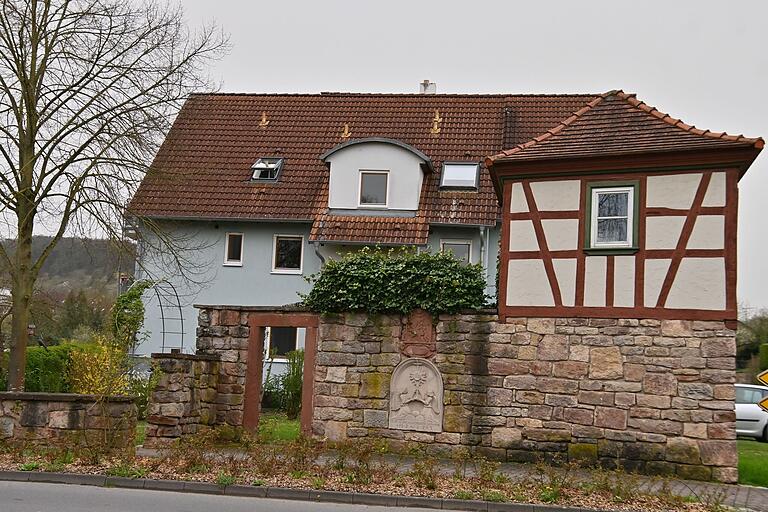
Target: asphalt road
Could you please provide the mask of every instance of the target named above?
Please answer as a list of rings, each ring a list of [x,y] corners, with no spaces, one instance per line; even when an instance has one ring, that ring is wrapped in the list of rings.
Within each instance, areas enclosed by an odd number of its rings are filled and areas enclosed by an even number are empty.
[[[158,491],[41,483],[0,481],[0,512],[220,512],[394,512],[419,512],[425,509],[382,507],[325,503],[318,503],[260,498],[221,496]]]

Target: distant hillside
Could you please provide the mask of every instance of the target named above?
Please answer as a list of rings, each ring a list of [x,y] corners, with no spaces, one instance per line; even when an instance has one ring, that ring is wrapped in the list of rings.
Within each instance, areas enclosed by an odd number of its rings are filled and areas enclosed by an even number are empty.
[[[122,260],[116,248],[107,240],[71,238],[62,238],[44,264],[37,285],[39,289],[51,291],[63,291],[85,289],[92,289],[100,287],[117,287],[117,271],[133,273],[133,255],[123,255]],[[43,236],[36,236],[33,240],[33,256],[36,258],[48,244],[52,238]],[[12,250],[14,241],[4,241],[3,246]]]

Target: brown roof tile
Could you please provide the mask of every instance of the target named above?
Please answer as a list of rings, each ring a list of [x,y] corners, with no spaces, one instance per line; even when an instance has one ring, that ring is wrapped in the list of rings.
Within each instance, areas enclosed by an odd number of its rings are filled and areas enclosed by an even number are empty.
[[[429,232],[429,225],[424,217],[385,217],[350,215],[339,215],[321,214],[314,221],[310,235],[311,241],[389,244],[403,244],[426,245]]]
[[[498,161],[509,161],[560,158],[570,158],[624,154],[648,153],[664,151],[712,149],[732,147],[748,147],[763,148],[763,139],[729,135],[723,132],[712,132],[695,128],[638,100],[634,94],[628,94],[621,91],[610,91],[592,101],[543,135],[517,145],[488,158],[486,164]]]
[[[330,93],[309,95],[281,94],[203,94],[191,96],[180,112],[153,164],[153,170],[144,180],[130,204],[129,211],[135,215],[153,217],[255,220],[282,219],[313,220],[327,209],[328,168],[320,161],[320,155],[347,139],[342,138],[343,125],[348,124],[352,139],[372,137],[389,137],[409,144],[425,153],[436,166],[436,172],[426,176],[418,214],[428,223],[445,224],[493,225],[498,217],[498,204],[487,169],[482,169],[479,192],[442,191],[439,186],[442,161],[470,159],[481,161],[484,157],[538,136],[597,96],[591,95],[419,95]],[[250,181],[250,166],[262,156],[283,156],[286,162],[277,183],[258,183]],[[436,109],[442,118],[439,135],[430,133]],[[269,124],[260,127],[264,113]]]

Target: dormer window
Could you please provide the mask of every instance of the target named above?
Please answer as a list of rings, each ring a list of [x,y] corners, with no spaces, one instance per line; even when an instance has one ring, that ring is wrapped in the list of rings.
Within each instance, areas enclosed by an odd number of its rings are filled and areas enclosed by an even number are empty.
[[[252,179],[262,181],[272,181],[276,180],[283,165],[284,159],[276,157],[267,157],[263,158],[259,158],[251,167],[252,171]]]
[[[377,207],[386,208],[388,204],[388,187],[389,171],[369,171],[360,171],[360,185],[359,206],[368,207]]]
[[[473,189],[477,191],[479,178],[479,163],[473,162],[445,162],[442,169],[441,184],[441,188]]]

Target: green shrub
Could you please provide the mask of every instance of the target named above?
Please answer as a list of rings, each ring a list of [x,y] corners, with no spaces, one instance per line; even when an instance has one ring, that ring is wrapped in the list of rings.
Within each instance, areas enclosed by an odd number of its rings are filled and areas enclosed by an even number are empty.
[[[320,272],[307,278],[312,285],[311,291],[302,297],[306,305],[313,310],[324,313],[351,311],[365,311],[371,313],[408,313],[414,309],[421,308],[433,314],[454,313],[463,309],[476,309],[484,306],[487,298],[485,292],[486,284],[482,264],[466,265],[447,253],[416,253],[412,251],[384,251],[365,248],[337,260],[329,260]]]
[[[287,363],[287,372],[280,376],[284,395],[285,404],[285,408],[288,419],[293,419],[297,418],[301,409],[304,354],[303,349],[286,353]]]
[[[761,371],[768,370],[768,343],[762,343],[759,348],[759,363]]]
[[[69,370],[69,363],[70,353],[77,348],[74,344],[63,344],[47,347],[28,347],[27,352],[27,357],[25,371],[25,390],[31,392],[39,392],[62,393],[70,392]]]

